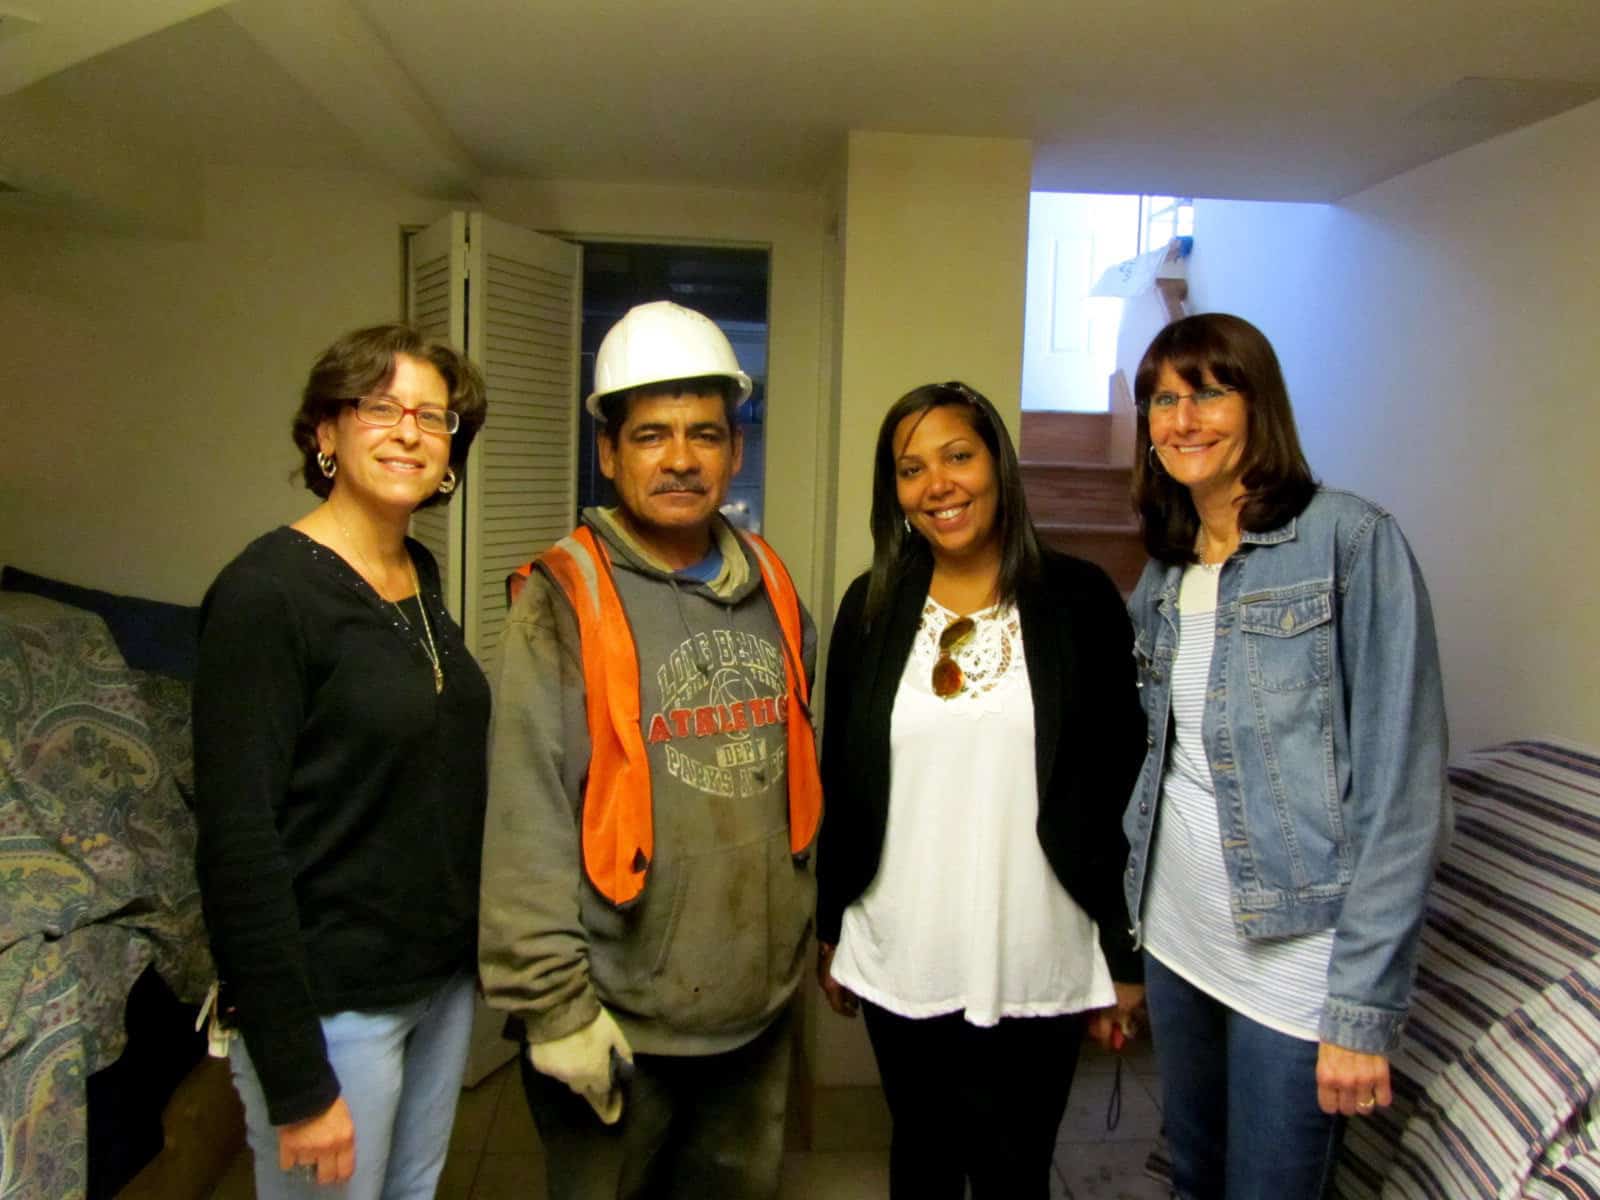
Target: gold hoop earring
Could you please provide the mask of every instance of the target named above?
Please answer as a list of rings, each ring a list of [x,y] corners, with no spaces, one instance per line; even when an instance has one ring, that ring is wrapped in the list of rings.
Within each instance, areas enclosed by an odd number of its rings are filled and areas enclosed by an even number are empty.
[[[316,456],[316,461],[319,468],[324,477],[331,479],[336,475],[338,467],[337,461],[334,457],[319,450]]]
[[[446,495],[453,493],[459,482],[453,467],[448,467],[436,490],[441,494]]]

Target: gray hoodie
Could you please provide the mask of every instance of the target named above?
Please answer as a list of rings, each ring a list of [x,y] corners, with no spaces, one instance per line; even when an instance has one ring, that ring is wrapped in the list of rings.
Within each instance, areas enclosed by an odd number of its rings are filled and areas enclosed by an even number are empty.
[[[810,862],[797,863],[789,852],[785,727],[768,719],[771,698],[784,694],[782,637],[762,589],[759,568],[731,528],[719,519],[714,528],[725,563],[708,585],[680,579],[633,540],[609,510],[589,509],[583,520],[606,544],[639,659],[641,720],[652,771],[654,855],[643,897],[620,912],[597,893],[583,875],[580,846],[582,788],[590,753],[577,622],[559,587],[536,569],[511,611],[496,670],[480,913],[479,970],[488,1002],[522,1022],[530,1042],[550,1041],[585,1027],[605,1004],[637,1051],[704,1055],[732,1049],[755,1037],[780,1011],[798,985],[815,902]],[[815,633],[808,615],[804,620],[804,667],[814,669]]]

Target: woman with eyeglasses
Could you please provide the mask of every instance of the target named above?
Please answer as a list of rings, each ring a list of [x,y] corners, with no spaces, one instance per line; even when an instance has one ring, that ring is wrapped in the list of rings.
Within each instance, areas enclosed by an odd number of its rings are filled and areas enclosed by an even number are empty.
[[[893,1118],[891,1197],[959,1200],[968,1180],[976,1200],[1046,1197],[1052,1156],[1084,1029],[1107,1046],[1132,1033],[1143,990],[1119,887],[1127,849],[1118,819],[1144,751],[1127,616],[1116,588],[1099,568],[1040,546],[1027,510],[1015,449],[993,404],[963,383],[920,386],[892,405],[881,426],[874,455],[872,568],[851,584],[837,614],[829,655],[822,767],[827,808],[818,855],[818,979],[833,1010],[848,1017],[862,1008]]]
[[[322,502],[299,520],[256,539],[222,571],[205,598],[194,706],[199,883],[220,985],[218,1012],[231,1040],[233,1079],[244,1105],[258,1197],[305,1197],[337,1183],[347,1197],[432,1197],[443,1162],[467,1050],[473,1005],[477,903],[486,779],[487,682],[443,604],[436,561],[405,532],[416,510],[445,501],[462,479],[467,451],[486,414],[483,379],[463,355],[400,324],[358,330],[338,340],[314,363],[292,426],[305,486]]]
[[[1238,317],[1207,313],[1173,322],[1156,337],[1138,367],[1135,496],[1150,561],[1130,602],[1150,748],[1124,821],[1132,848],[1126,878],[1128,905],[1145,952],[1148,999],[1176,1192],[1187,1200],[1320,1197],[1324,1195],[1345,1119],[1391,1103],[1388,1062],[1406,1014],[1427,887],[1448,827],[1445,720],[1435,633],[1423,578],[1392,516],[1364,499],[1317,485],[1302,454],[1278,359],[1261,331]]]

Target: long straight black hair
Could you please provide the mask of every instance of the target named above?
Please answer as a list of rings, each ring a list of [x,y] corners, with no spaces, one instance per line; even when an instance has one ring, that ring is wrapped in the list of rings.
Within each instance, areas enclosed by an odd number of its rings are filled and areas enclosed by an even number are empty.
[[[1027,508],[1016,450],[999,413],[985,396],[959,381],[919,386],[898,399],[883,417],[875,448],[870,523],[873,540],[873,558],[863,619],[869,624],[886,608],[896,582],[910,564],[931,555],[925,539],[908,528],[898,498],[894,440],[895,430],[906,417],[940,407],[959,406],[995,462],[998,502],[997,518],[1002,551],[997,600],[1005,604],[1014,601],[1019,583],[1039,577],[1041,555],[1037,535]]]
[[[1301,448],[1286,386],[1276,354],[1264,334],[1247,320],[1229,314],[1209,313],[1185,317],[1162,328],[1147,349],[1137,370],[1134,389],[1138,414],[1132,490],[1146,550],[1154,559],[1171,565],[1196,562],[1195,546],[1200,520],[1187,487],[1175,482],[1153,459],[1148,417],[1150,400],[1163,367],[1169,367],[1192,388],[1203,386],[1205,371],[1220,385],[1237,389],[1246,404],[1248,424],[1240,477],[1246,492],[1237,518],[1240,530],[1262,532],[1282,526],[1305,509],[1318,488]]]

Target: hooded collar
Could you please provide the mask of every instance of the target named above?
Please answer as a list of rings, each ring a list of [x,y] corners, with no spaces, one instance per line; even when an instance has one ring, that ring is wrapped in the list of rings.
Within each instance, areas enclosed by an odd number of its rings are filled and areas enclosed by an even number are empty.
[[[721,514],[714,517],[711,532],[724,559],[717,577],[705,584],[683,578],[631,534],[614,508],[591,507],[583,510],[582,519],[606,544],[616,565],[690,591],[698,591],[723,603],[737,603],[760,585],[759,570],[751,560],[743,539]]]

